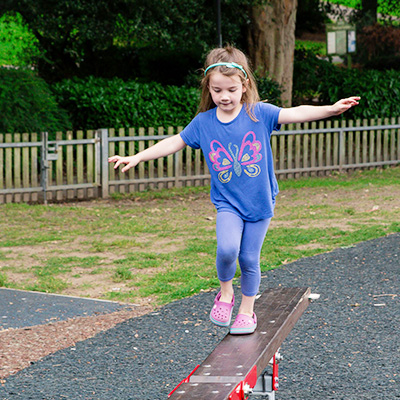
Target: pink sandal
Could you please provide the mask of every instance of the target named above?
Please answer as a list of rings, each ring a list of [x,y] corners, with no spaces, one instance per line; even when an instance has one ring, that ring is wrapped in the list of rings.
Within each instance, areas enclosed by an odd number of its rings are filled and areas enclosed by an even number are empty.
[[[238,314],[231,328],[230,329],[230,333],[233,334],[249,334],[253,333],[256,329],[257,325],[257,318],[255,313],[253,313],[253,317],[250,317],[246,315],[242,314]]]
[[[218,301],[221,297],[221,292],[219,292],[216,297],[214,301],[214,305],[210,313],[210,318],[213,323],[219,326],[226,327],[230,325],[234,303],[234,295],[233,295],[231,303],[229,303]]]

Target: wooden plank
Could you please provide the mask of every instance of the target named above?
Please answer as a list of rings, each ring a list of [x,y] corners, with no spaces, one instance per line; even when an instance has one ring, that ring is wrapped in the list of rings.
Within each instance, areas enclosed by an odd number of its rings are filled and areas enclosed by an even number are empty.
[[[287,138],[287,155],[286,153],[287,161],[287,169],[292,169],[293,167],[293,135],[289,135]],[[293,179],[293,174],[287,174],[287,178],[291,179],[292,177]],[[289,129],[292,130],[294,130],[294,126],[292,124]]]
[[[172,154],[168,156],[167,157],[167,175],[169,178],[173,178],[174,176],[174,155]],[[172,127],[168,127],[167,134],[171,136],[174,134],[174,128]],[[168,182],[167,185],[168,188],[173,187],[173,185],[172,180],[169,184]]]
[[[295,168],[297,169],[299,168],[300,170],[301,156],[301,135],[297,134],[296,136],[295,134]],[[301,128],[301,124],[299,123],[297,124],[296,125],[296,130],[300,130]],[[300,177],[300,173],[296,173],[295,176],[295,178],[299,178]]]
[[[155,165],[154,160],[150,160],[148,163],[148,170],[149,184],[149,188],[153,189],[155,188],[154,181],[154,176]],[[148,130],[148,135],[150,136],[154,136],[154,129],[153,127],[149,127]],[[149,148],[153,146],[155,144],[154,140],[149,140],[148,143],[147,147]]]
[[[273,161],[274,169],[276,172],[277,168],[277,136],[275,135],[274,134],[271,138],[271,146],[273,157]]]
[[[396,143],[395,139],[396,133],[396,129],[391,129],[390,134],[390,160],[395,160],[395,155]],[[390,124],[393,125],[397,124],[396,123],[396,121],[394,117],[393,116],[390,120]]]
[[[192,149],[190,146],[186,146],[185,150],[186,152],[186,175],[187,177],[191,177],[193,175],[192,168]],[[187,180],[186,182],[186,186],[193,186],[193,181],[191,180]]]
[[[397,145],[397,160],[400,160],[400,129],[397,129],[397,141],[396,139]],[[397,123],[400,124],[400,116]]]
[[[115,180],[116,175],[116,171],[114,168],[115,163],[109,163],[108,167],[109,177],[109,181],[111,181]],[[109,141],[108,145],[109,147],[108,152],[109,150],[109,156],[113,156],[116,155],[115,145],[115,141]],[[115,137],[115,129],[109,129],[108,132],[108,137],[110,138]],[[117,191],[115,185],[114,187],[110,187],[110,194]],[[119,169],[121,168],[120,166]]]
[[[30,165],[29,148],[27,147],[23,147],[22,150],[22,187],[25,188],[29,188],[30,183],[29,179],[31,166]],[[22,142],[25,143],[29,142],[29,135],[28,133],[24,133],[23,135],[22,133]],[[30,199],[30,194],[28,193],[24,193],[23,196],[23,201],[27,203]]]
[[[361,144],[361,135],[360,131],[356,131],[355,134],[355,164],[360,164]],[[360,127],[361,125],[361,120],[356,120],[356,127]]]
[[[285,164],[286,154],[286,150],[285,146],[286,142],[286,136],[284,135],[280,135],[279,142],[279,170],[283,170],[286,168]],[[281,175],[278,177],[286,178],[286,176],[281,176]]]
[[[331,166],[332,164],[332,153],[331,155],[332,149],[332,134],[330,133],[326,133],[325,142],[325,166]],[[331,129],[331,121],[326,121],[326,128]],[[330,171],[326,170],[326,175],[328,175]]]
[[[165,158],[163,157],[162,157],[157,160],[157,177],[159,178],[163,178],[164,176],[164,162]],[[159,136],[163,136],[164,134],[164,129],[161,127],[159,127],[157,133]],[[160,188],[160,189],[165,187],[164,184],[165,183],[159,183],[157,187]]]
[[[182,177],[183,163],[183,151],[181,150],[175,154],[175,187],[182,187],[182,181],[180,178]],[[177,134],[180,134],[181,131],[182,133],[183,127],[182,128],[181,126],[177,128]]]
[[[58,150],[58,157],[56,161],[56,186],[60,186],[64,184],[63,168],[64,152],[64,146],[60,146]],[[56,199],[60,201],[64,199],[64,191],[60,190],[58,190],[56,194]],[[56,135],[56,139],[57,141],[61,141],[63,137],[63,133],[61,132],[57,132]]]
[[[376,161],[381,162],[383,158],[382,155],[382,129],[381,131],[380,129],[376,131]],[[377,124],[380,125],[382,124],[382,120],[380,117],[377,121]]]
[[[347,163],[349,164],[353,164],[354,162],[354,132],[350,131],[348,132],[347,133],[347,155],[348,153],[347,159]],[[349,122],[349,127],[353,127],[353,122],[351,119]]]
[[[94,164],[95,166],[94,158],[94,144],[87,144],[86,147],[86,182],[89,183],[94,183]],[[88,188],[86,193],[86,197],[89,198],[93,198],[94,196],[94,191],[92,188]],[[92,139],[94,138],[94,134],[93,130],[88,130],[86,133],[86,138],[88,139]]]
[[[14,150],[14,164],[13,162],[14,168],[14,188],[21,188],[21,148],[19,147],[15,147]],[[14,137],[14,142],[16,143],[20,143],[21,141],[21,134],[15,132]]]
[[[135,143],[134,141],[130,141],[128,147],[128,152],[129,156],[131,156],[135,154]],[[132,167],[128,172],[129,180],[133,180],[135,179],[135,175],[136,167]],[[136,133],[134,128],[129,128],[129,136],[135,136]],[[135,191],[135,184],[130,184],[129,187],[129,192],[131,193]]]
[[[303,160],[302,167],[303,169],[308,168],[309,164],[309,136],[308,134],[304,134],[303,137],[302,151],[303,155]],[[304,129],[307,130],[309,129],[309,123],[307,122],[305,123],[304,124]],[[302,172],[301,176],[309,176],[309,173],[307,172],[303,173]]]
[[[74,152],[73,145],[66,145],[66,162],[67,184],[71,186],[74,182]],[[75,192],[73,189],[69,189],[68,191],[67,189],[67,199],[73,199],[75,196]],[[66,137],[68,141],[72,140],[73,138],[73,133],[72,131],[68,131]]]
[[[315,168],[316,166],[316,143],[317,133],[316,135],[315,133],[311,135],[311,161],[311,168]],[[317,125],[316,122],[312,122],[311,125],[311,129],[314,130],[315,130]],[[316,173],[312,171],[311,176],[316,176]]]
[[[171,396],[170,400],[226,400],[238,383],[244,379],[255,365],[257,369],[257,375],[261,374],[271,359],[309,304],[310,288],[280,288],[265,290],[255,304],[255,309],[258,319],[258,328],[252,335],[227,335],[193,374],[187,383],[182,384]]]
[[[369,162],[375,162],[375,157],[376,157],[375,153],[376,143],[375,145],[376,137],[376,131],[372,130],[369,133]],[[370,124],[371,122],[371,126],[375,126],[375,120],[373,119],[371,119]],[[372,167],[369,169],[373,169]]]
[[[126,156],[125,151],[125,141],[121,141],[117,142],[118,150],[117,148],[117,153],[122,156]],[[126,180],[126,173],[121,172],[122,168],[118,168],[118,178],[119,182],[123,183],[124,180]],[[120,184],[116,188],[116,192],[121,193],[125,193],[125,185]],[[123,128],[119,128],[118,133],[118,137],[124,138],[125,136],[125,129]]]
[[[389,130],[387,129],[384,130],[384,134],[383,151],[384,161],[388,161],[389,159]],[[384,124],[387,125],[389,124],[389,119],[387,118],[384,119]]]
[[[83,146],[82,144],[78,144],[77,146],[76,144],[76,164],[77,183],[81,185],[84,181],[84,167],[83,150]],[[77,189],[76,197],[79,199],[83,199],[85,194],[83,189]],[[83,132],[84,131],[81,130],[77,131],[77,139],[83,139]]]
[[[32,187],[37,187],[39,186],[38,175],[38,148],[36,147],[32,147],[31,150],[31,183]],[[36,142],[38,137],[38,133],[32,133],[31,136],[31,140],[32,142]],[[38,194],[36,193],[32,193],[31,196],[31,201],[37,201],[38,199]]]
[[[15,149],[14,147],[14,164],[13,162],[14,168],[14,188],[21,188],[21,149],[20,147],[16,147]],[[14,137],[14,142],[16,143],[20,143],[21,141],[21,134],[15,132]],[[16,202],[21,202],[21,194],[19,193],[15,193],[13,201]]]
[[[140,179],[144,179],[145,175],[145,164],[146,163],[142,162],[138,165],[138,178]],[[138,151],[140,152],[144,150],[145,148],[145,143],[142,139],[140,142],[139,140],[139,146]],[[145,131],[144,128],[139,128],[139,136],[143,136]],[[145,188],[144,184],[139,184],[138,187],[139,191],[141,191],[145,189]]]
[[[12,148],[11,147],[5,149],[5,188],[12,188],[13,186],[12,178],[13,174],[12,161]],[[5,136],[5,142],[7,143],[11,143],[12,141],[12,135],[8,133]]]
[[[324,159],[324,134],[320,133],[318,135],[318,165],[319,167],[323,167],[325,166]],[[323,129],[324,128],[323,121],[319,121],[319,129]],[[325,175],[325,172],[323,171],[318,174],[319,175]]]
[[[367,164],[368,162],[368,131],[363,131],[362,136],[362,162],[363,164]],[[363,121],[363,126],[367,126],[368,121],[365,118]]]
[[[4,187],[4,149],[2,148],[0,148],[0,189],[3,189]],[[0,144],[4,142],[4,134],[1,134],[0,132]]]

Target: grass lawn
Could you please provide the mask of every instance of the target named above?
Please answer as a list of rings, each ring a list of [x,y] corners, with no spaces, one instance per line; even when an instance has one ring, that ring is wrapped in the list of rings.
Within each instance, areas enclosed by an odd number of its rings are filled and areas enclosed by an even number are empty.
[[[10,204],[0,205],[0,286],[14,288],[115,300],[125,302],[161,304],[218,286],[214,264],[216,251],[215,224],[216,213],[209,199],[209,188],[183,188],[145,192],[88,202],[42,205]],[[400,231],[400,167],[327,177],[281,181],[276,211],[264,244],[261,257],[261,271],[266,271],[299,259]]]

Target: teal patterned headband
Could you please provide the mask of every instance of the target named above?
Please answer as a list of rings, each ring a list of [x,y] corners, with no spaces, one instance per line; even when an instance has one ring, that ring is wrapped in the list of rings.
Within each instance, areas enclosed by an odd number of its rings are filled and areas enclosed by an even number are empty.
[[[236,63],[232,62],[220,62],[218,63],[213,64],[209,66],[208,66],[204,72],[204,76],[206,76],[207,71],[212,68],[219,66],[225,66],[228,68],[236,68],[240,70],[244,73],[246,80],[248,76],[244,68],[240,65]]]

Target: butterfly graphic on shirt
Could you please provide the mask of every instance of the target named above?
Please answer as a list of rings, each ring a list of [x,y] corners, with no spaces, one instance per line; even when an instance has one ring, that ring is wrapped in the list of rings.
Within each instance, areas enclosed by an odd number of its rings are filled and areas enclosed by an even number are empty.
[[[250,177],[255,177],[259,175],[261,171],[260,166],[256,164],[263,158],[260,152],[262,147],[260,142],[257,140],[254,132],[250,131],[243,138],[239,148],[238,144],[230,143],[229,142],[227,150],[218,140],[213,140],[210,144],[211,150],[209,154],[213,169],[218,172],[218,179],[223,183],[227,183],[231,180],[233,172],[239,177],[240,177],[243,171]]]

